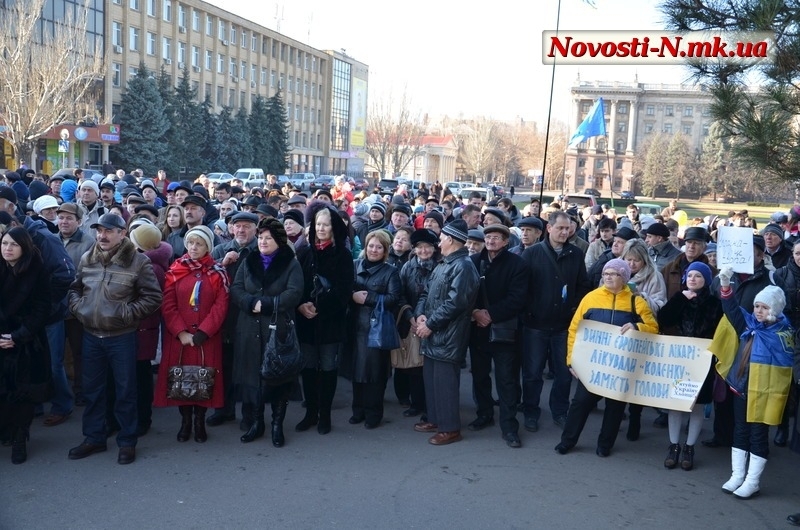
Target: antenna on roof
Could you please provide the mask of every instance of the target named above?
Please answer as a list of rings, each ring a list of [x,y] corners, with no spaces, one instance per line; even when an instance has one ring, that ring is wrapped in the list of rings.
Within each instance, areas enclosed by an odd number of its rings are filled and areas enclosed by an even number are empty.
[[[276,21],[276,31],[280,33],[281,22],[284,20],[284,5],[276,3],[275,15],[274,18]]]
[[[310,38],[312,26],[313,18],[313,13],[311,13],[308,18],[307,42],[307,44],[310,44]]]

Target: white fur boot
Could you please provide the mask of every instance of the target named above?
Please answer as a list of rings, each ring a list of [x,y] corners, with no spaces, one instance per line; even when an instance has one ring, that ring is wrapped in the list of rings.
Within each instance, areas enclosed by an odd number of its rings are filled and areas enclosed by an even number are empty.
[[[732,448],[731,452],[732,472],[730,479],[722,486],[723,491],[727,493],[732,493],[740,487],[745,480],[747,457],[748,453],[742,449]]]
[[[760,479],[767,461],[765,458],[759,457],[751,453],[747,474],[743,484],[732,493],[737,497],[742,499],[746,499],[756,495],[759,493]]]

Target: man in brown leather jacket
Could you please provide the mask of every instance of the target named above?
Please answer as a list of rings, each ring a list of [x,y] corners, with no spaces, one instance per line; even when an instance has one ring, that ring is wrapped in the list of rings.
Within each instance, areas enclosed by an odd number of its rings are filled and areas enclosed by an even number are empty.
[[[162,300],[162,293],[149,259],[138,251],[128,238],[124,219],[114,214],[103,214],[91,227],[96,233],[96,246],[82,257],[74,283],[70,287],[68,298],[71,312],[84,327],[83,359],[83,392],[87,402],[83,417],[84,442],[69,451],[69,459],[80,459],[106,450],[106,401],[107,373],[110,368],[116,391],[114,414],[121,427],[116,439],[119,447],[118,464],[128,464],[134,462],[137,437],[136,350],[135,334],[139,321],[159,308]]]

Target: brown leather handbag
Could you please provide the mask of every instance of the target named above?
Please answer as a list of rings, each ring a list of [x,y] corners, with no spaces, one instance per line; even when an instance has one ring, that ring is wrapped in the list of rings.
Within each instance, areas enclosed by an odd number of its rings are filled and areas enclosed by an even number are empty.
[[[168,369],[168,376],[167,395],[168,399],[180,401],[205,401],[211,399],[217,372],[216,368],[204,366],[204,349],[200,346],[201,356],[201,365],[182,365],[182,348],[179,356],[178,365],[173,366]]]

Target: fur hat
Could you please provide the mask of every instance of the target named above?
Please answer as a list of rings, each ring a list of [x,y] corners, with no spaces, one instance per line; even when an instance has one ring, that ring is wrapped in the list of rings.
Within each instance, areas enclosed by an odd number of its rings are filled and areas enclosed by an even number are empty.
[[[463,244],[468,240],[468,228],[466,222],[462,219],[457,219],[444,226],[442,232]]]
[[[775,321],[781,315],[786,304],[786,300],[783,290],[779,287],[772,285],[766,287],[755,296],[753,303],[755,304],[760,302],[769,307],[770,313],[771,321]]]
[[[129,236],[131,241],[139,250],[148,251],[158,248],[162,239],[162,234],[155,225],[144,223],[138,226],[131,231]]]
[[[264,218],[258,223],[257,233],[259,234],[265,231],[269,231],[272,237],[278,245],[280,247],[286,247],[288,244],[288,237],[285,228],[281,222],[274,218]]]
[[[619,258],[614,259],[610,260],[605,264],[603,268],[603,272],[606,272],[606,270],[611,270],[617,272],[622,278],[625,283],[629,282],[631,275],[631,271],[630,267],[626,261]]]
[[[210,228],[204,225],[199,225],[187,231],[184,237],[184,246],[188,241],[189,237],[199,237],[206,243],[209,252],[213,249],[214,245],[214,235]]]
[[[704,279],[704,284],[706,287],[710,287],[712,282],[712,273],[710,267],[704,263],[699,261],[694,261],[689,265],[685,271],[681,282],[685,285],[687,276],[690,271],[697,271],[701,273]]]
[[[428,229],[418,229],[413,232],[410,239],[412,246],[416,246],[420,242],[429,244],[436,247],[439,239],[435,232]]]

